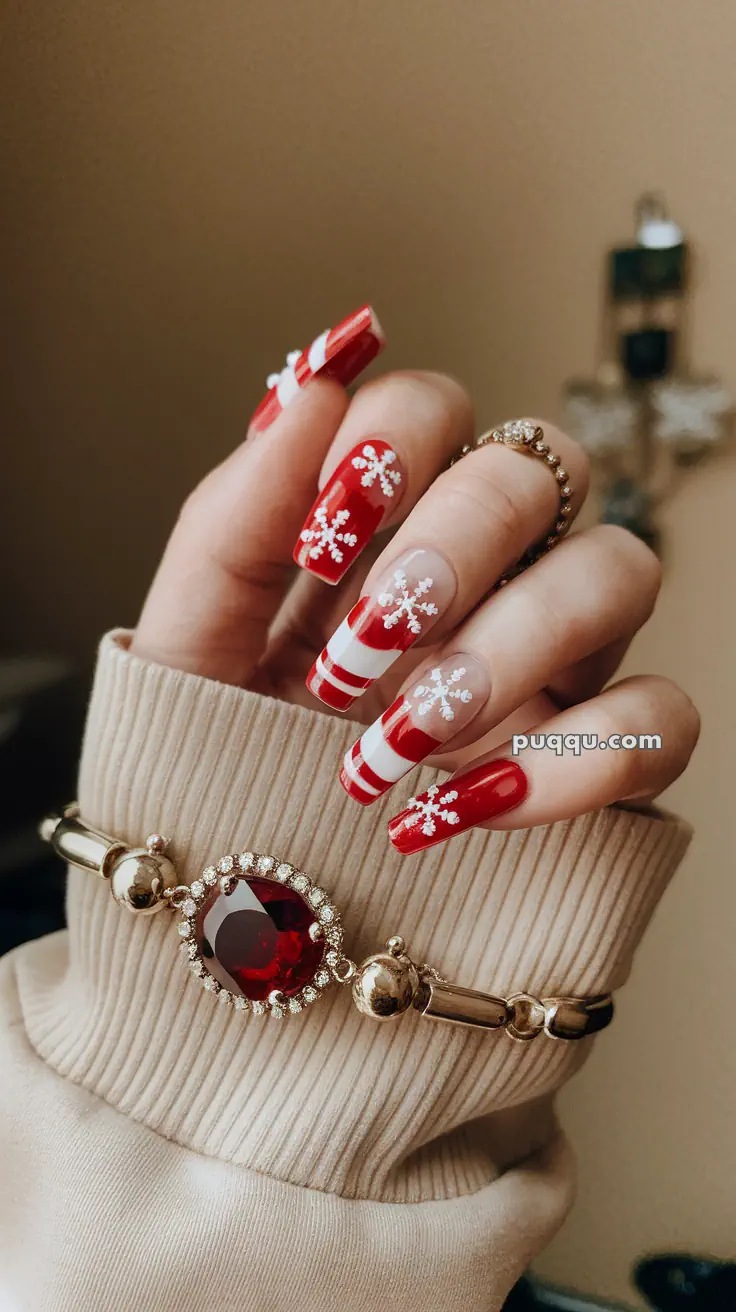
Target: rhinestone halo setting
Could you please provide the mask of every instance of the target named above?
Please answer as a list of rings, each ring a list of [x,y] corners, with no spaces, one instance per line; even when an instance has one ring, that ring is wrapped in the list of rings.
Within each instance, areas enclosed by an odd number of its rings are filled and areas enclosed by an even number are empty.
[[[180,914],[177,930],[182,939],[182,955],[196,982],[233,1010],[278,1018],[299,1013],[315,1002],[333,982],[345,983],[352,973],[351,964],[342,954],[343,932],[339,912],[324,889],[313,883],[305,873],[271,855],[245,852],[224,856],[188,886],[178,886],[171,895],[171,904]]]

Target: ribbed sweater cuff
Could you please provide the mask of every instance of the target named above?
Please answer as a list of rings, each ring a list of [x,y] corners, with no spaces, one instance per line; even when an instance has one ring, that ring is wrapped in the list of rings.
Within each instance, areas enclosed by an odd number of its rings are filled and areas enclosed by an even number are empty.
[[[430,961],[451,980],[504,994],[521,990],[586,994],[621,986],[649,916],[690,841],[688,828],[670,816],[611,809],[530,831],[499,833],[475,831],[409,860],[395,853],[386,839],[386,819],[399,807],[395,796],[364,809],[349,801],[337,781],[338,762],[358,731],[357,725],[145,662],[129,654],[124,634],[103,640],[87,728],[78,795],[86,821],[135,845],[152,830],[170,835],[180,876],[187,882],[223,853],[248,848],[274,853],[306,870],[328,889],[341,909],[351,957],[367,955],[392,933],[403,933],[417,959]],[[180,956],[176,932],[167,913],[138,921],[115,906],[103,882],[72,870],[69,883],[69,961],[62,978],[28,996],[26,1021],[33,1044],[56,1069],[165,1136],[195,1149],[295,1183],[354,1197],[394,1201],[423,1201],[471,1193],[487,1184],[514,1153],[514,1109],[551,1092],[571,1074],[587,1044],[511,1043],[507,1037],[436,1025],[412,1014],[391,1026],[375,1026],[352,1008],[348,990],[334,988],[304,1014],[280,1022],[229,1011],[191,980]],[[438,772],[423,768],[411,782],[413,792],[428,787]]]

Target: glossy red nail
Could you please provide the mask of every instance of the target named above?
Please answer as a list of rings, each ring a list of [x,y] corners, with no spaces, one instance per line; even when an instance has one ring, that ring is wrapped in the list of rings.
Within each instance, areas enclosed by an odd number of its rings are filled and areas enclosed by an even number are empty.
[[[388,443],[375,436],[358,443],[339,465],[315,502],[301,532],[293,553],[295,563],[333,585],[338,582],[368,543],[387,515],[398,503],[405,486],[405,475],[396,453]]]
[[[371,307],[366,305],[344,320],[334,329],[326,331],[316,338],[306,350],[290,352],[284,369],[267,378],[268,392],[252,416],[250,427],[252,432],[264,432],[307,384],[318,374],[335,380],[347,387],[367,366],[383,348],[385,339],[377,318]]]
[[[528,794],[528,778],[518,763],[507,759],[497,759],[489,763],[479,765],[463,774],[440,785],[433,785],[424,793],[409,800],[406,808],[390,820],[388,828],[391,843],[402,853],[408,855],[441,842],[476,825],[487,822],[517,807]]]

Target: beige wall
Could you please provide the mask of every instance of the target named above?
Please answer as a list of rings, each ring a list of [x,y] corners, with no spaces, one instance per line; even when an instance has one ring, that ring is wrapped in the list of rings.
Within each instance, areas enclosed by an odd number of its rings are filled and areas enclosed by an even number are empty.
[[[2,441],[6,502],[0,525],[9,643],[57,648],[85,659],[104,625],[131,621],[179,501],[200,475],[237,442],[270,368],[361,300],[372,298],[391,337],[385,364],[447,368],[471,387],[483,425],[516,412],[555,412],[561,380],[594,366],[602,248],[629,235],[632,200],[644,187],[661,186],[699,249],[692,338],[695,364],[721,372],[736,388],[736,169],[734,165],[736,18],[733,0],[607,0],[351,0],[292,0],[76,1],[70,4],[6,5],[2,53],[8,175],[0,253],[8,298],[5,321],[10,380]],[[727,821],[734,753],[732,561],[736,544],[736,464],[729,460],[695,475],[668,513],[667,583],[659,613],[631,657],[629,668],[658,668],[678,678],[703,706],[706,732],[697,763],[671,799],[699,824],[698,844],[649,937],[615,1027],[562,1104],[581,1157],[581,1203],[541,1266],[560,1277],[623,1296],[630,1259],[643,1249],[683,1244],[733,1256],[736,1183],[733,1014],[734,863]]]

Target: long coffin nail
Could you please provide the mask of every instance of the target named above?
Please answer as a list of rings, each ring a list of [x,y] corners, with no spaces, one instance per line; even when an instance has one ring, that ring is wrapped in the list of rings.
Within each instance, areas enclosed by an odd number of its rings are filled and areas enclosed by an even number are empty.
[[[293,554],[295,563],[333,585],[339,581],[376,532],[389,511],[397,505],[405,486],[405,474],[397,454],[388,443],[377,437],[369,437],[353,448],[339,465],[316,500],[302,529]]]
[[[386,341],[377,318],[371,307],[366,305],[344,320],[334,329],[326,331],[316,338],[306,350],[289,352],[285,369],[268,377],[267,382],[268,391],[252,417],[250,425],[251,431],[264,432],[307,384],[318,374],[335,380],[347,387],[380,352]]]
[[[367,805],[374,801],[428,756],[436,752],[458,733],[481,709],[490,694],[490,681],[486,667],[476,657],[457,653],[447,658],[439,665],[427,671],[407,693],[398,697],[381,718],[372,724],[346,754],[339,781],[353,799]]]
[[[400,556],[378,579],[371,592],[360,599],[334,633],[312,667],[306,681],[308,689],[323,702],[335,709],[345,711],[384,674],[401,655],[424,636],[448,609],[453,600],[457,585],[454,571],[444,556],[432,549],[416,548]]]
[[[464,774],[441,785],[432,785],[425,793],[410,799],[405,809],[390,820],[388,829],[390,841],[401,853],[408,855],[441,842],[472,827],[502,815],[518,806],[528,794],[528,778],[518,763],[507,759],[497,759],[492,762],[479,765]]]

